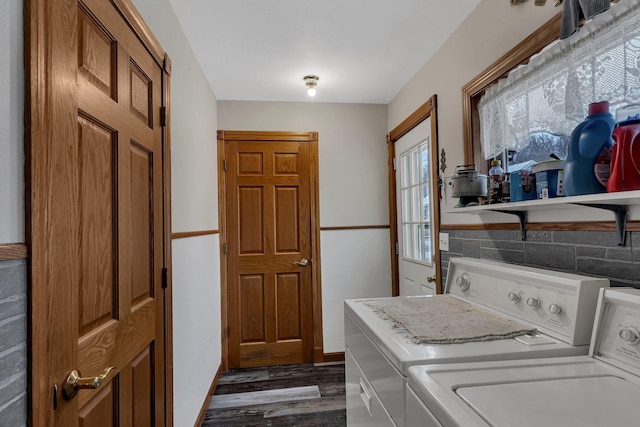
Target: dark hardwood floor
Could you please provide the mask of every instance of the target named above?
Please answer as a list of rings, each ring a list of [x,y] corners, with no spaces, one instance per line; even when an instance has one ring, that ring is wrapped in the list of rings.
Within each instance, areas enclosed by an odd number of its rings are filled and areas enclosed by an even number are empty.
[[[325,364],[310,364],[288,365],[231,370],[222,374],[219,381],[202,426],[292,426],[301,427],[322,426],[335,427],[346,426],[345,391],[345,374],[344,363],[327,363]]]

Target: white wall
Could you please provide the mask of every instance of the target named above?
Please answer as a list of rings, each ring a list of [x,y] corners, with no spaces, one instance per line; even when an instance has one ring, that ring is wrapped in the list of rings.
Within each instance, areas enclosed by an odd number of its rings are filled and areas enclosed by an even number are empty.
[[[221,345],[219,309],[220,293],[216,278],[220,276],[219,239],[217,235],[174,240],[172,247],[174,291],[173,303],[174,311],[174,380],[175,426],[189,426],[194,425],[221,359]]]
[[[385,105],[353,104],[218,101],[218,127],[222,130],[294,131],[317,131],[319,135],[319,163],[320,227],[371,225],[388,225],[388,201],[386,127],[387,110]],[[389,243],[389,229],[370,229],[366,230],[326,230],[321,232],[321,246],[324,349],[326,353],[344,351],[342,303],[345,298],[384,296],[391,294]]]
[[[3,0],[0,4],[0,243],[15,243],[24,242],[24,224],[25,220],[24,203],[23,105],[24,99],[23,44],[22,21],[22,0]]]
[[[213,230],[218,228],[217,195],[216,99],[197,62],[180,26],[169,0],[134,0],[136,7],[172,60],[171,95],[172,165],[172,232]],[[173,327],[174,349],[174,426],[193,426],[221,361],[219,240],[217,234],[173,240]]]
[[[327,230],[321,232],[321,239],[323,302],[322,312],[323,316],[324,353],[341,352],[345,351],[344,334],[344,299],[391,296],[391,278],[389,244],[389,234],[387,230],[370,230],[347,230],[343,231]]]
[[[482,0],[462,24],[434,55],[396,96],[388,106],[388,128],[392,129],[435,93],[438,97],[438,137],[440,148],[445,150],[447,167],[444,176],[454,175],[456,165],[464,164],[462,116],[462,87],[529,35],[562,10],[553,6],[554,1],[547,1],[545,6],[535,6],[532,0],[516,6],[510,6],[508,1]],[[486,219],[474,215],[446,214],[457,203],[456,199],[448,199],[441,206],[443,224],[470,223],[486,220],[497,222],[515,222],[512,216],[493,215]],[[532,213],[530,220],[536,221],[538,213]],[[604,219],[611,219],[610,215],[602,213]]]
[[[222,130],[291,131],[305,132],[316,130],[319,134],[320,226],[388,225],[387,159],[386,134],[386,106],[370,104],[342,104],[320,103],[218,101],[218,127]]]

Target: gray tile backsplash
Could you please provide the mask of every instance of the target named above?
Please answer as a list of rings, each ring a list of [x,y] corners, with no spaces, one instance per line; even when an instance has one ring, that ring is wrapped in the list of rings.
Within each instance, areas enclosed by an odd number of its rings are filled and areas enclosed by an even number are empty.
[[[27,317],[26,282],[27,276],[25,260],[0,261],[0,426],[6,426],[17,427],[26,425],[27,419]]]
[[[452,230],[448,229],[444,231],[449,233],[449,252],[441,252],[443,275],[443,281],[446,280],[448,262],[451,257],[461,256],[502,261],[510,263],[567,272],[609,278],[613,286],[627,286],[640,287],[640,232],[627,232],[626,247],[618,246],[616,232],[600,231],[527,231],[527,241],[521,240],[519,231],[507,230]]]

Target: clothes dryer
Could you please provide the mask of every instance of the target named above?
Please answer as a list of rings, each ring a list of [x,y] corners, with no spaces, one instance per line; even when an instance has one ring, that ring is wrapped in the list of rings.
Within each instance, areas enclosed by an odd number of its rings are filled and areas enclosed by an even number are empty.
[[[347,422],[349,426],[404,426],[407,400],[407,372],[414,365],[536,358],[587,354],[599,289],[609,286],[609,280],[470,258],[452,258],[449,263],[445,295],[404,298],[358,299],[345,301],[345,317]],[[513,322],[522,326],[520,333],[502,335],[502,329],[492,336],[491,328],[466,336],[465,326],[493,325],[495,322]],[[420,329],[420,323],[426,323],[437,336],[429,342],[429,332],[416,332],[414,328]],[[462,305],[460,311],[454,316],[441,308]],[[404,306],[415,309],[403,314]],[[450,331],[450,337],[441,331]]]
[[[639,425],[638,408],[640,404],[640,289],[602,289],[598,305],[596,323],[592,336],[589,354],[582,356],[419,366],[410,367],[408,380],[407,426],[469,427],[506,426],[532,427],[537,426],[625,427]]]

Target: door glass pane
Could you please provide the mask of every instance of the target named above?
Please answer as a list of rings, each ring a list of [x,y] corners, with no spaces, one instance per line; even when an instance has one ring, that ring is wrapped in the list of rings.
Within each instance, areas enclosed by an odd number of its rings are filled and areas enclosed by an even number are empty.
[[[404,223],[411,222],[412,200],[411,193],[411,189],[401,189],[402,195],[402,222]]]
[[[422,234],[424,239],[422,239],[423,245],[422,251],[423,256],[422,258],[424,261],[431,262],[431,247],[430,230],[430,226],[427,224],[423,224]]]
[[[428,184],[423,184],[422,187],[421,202],[422,200],[422,214],[421,221],[426,222],[430,222],[430,189]]]
[[[407,224],[403,226],[403,236],[403,254],[405,258],[409,258],[413,259],[414,257],[412,247],[413,241],[412,237],[413,235],[410,224]]]
[[[410,159],[409,155],[405,153],[401,158],[401,188],[407,188],[410,184]]]
[[[413,235],[415,238],[413,244],[414,255],[413,259],[422,260],[422,237],[421,226],[418,224],[414,224],[412,228]]]
[[[422,174],[421,172],[422,177],[421,181],[424,182],[428,182],[429,180],[429,155],[428,146],[424,144],[421,148],[421,168]],[[428,138],[427,141],[425,142],[428,142]]]
[[[412,166],[411,179],[412,177],[411,184],[414,185],[420,183],[421,163],[420,153],[418,149],[416,149],[411,152],[412,158]]]
[[[411,222],[419,222],[422,216],[421,212],[422,198],[420,194],[420,186],[416,186],[411,189],[412,193],[412,211]]]
[[[414,148],[400,155],[400,177],[401,211],[400,215],[402,224],[403,258],[423,262],[431,263],[430,218],[430,200],[431,196],[430,179],[430,147],[428,138]]]

